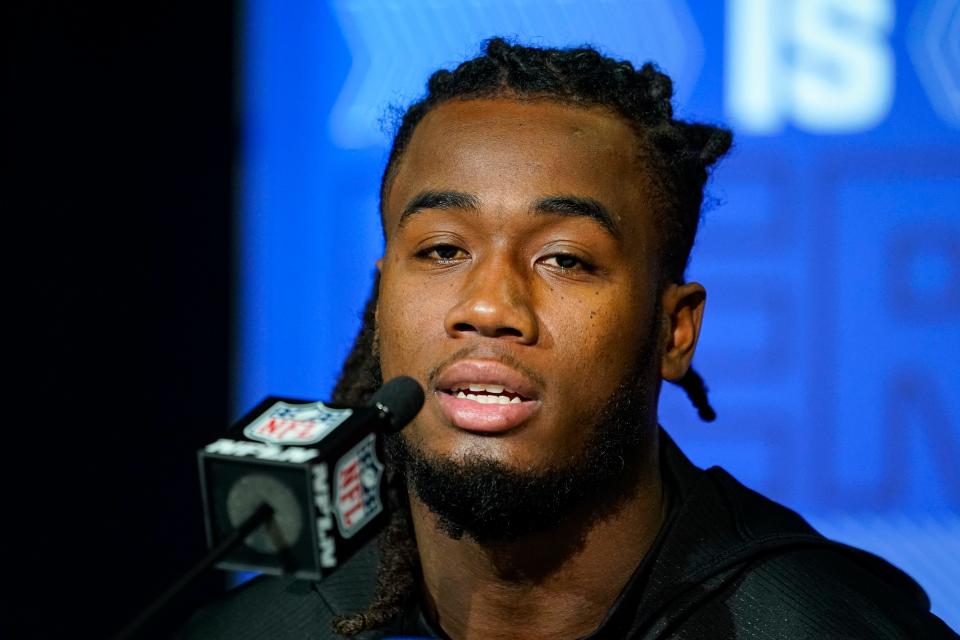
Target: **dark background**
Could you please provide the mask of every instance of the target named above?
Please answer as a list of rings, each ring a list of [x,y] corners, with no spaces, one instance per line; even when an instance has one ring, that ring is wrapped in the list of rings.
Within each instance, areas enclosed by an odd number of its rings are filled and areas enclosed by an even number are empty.
[[[5,4],[3,22],[3,149],[6,157],[2,197],[5,273],[6,356],[4,470],[8,512],[3,519],[4,557],[3,637],[106,637],[157,595],[206,550],[193,452],[227,425],[229,400],[230,291],[233,160],[236,142],[234,107],[235,8],[231,2],[126,3],[25,2]],[[220,588],[223,577],[215,574],[183,604],[186,608]],[[152,629],[159,635],[182,617],[185,607]]]

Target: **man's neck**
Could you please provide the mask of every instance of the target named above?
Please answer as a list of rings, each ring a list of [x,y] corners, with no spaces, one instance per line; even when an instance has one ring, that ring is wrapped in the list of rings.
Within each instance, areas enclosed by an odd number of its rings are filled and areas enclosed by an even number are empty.
[[[509,543],[480,544],[466,536],[453,540],[437,528],[435,516],[411,494],[411,512],[422,566],[424,603],[428,615],[454,640],[517,638],[576,638],[589,634],[601,623],[625,585],[651,547],[666,515],[666,497],[655,450],[630,488],[611,509],[594,518],[584,514],[571,515],[559,529],[530,535]]]

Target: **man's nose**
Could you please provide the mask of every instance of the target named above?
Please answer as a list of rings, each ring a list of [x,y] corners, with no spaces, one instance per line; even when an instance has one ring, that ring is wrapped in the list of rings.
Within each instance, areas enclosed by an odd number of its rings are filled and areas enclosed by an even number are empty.
[[[496,338],[506,338],[522,344],[534,344],[538,338],[538,319],[531,300],[530,281],[532,274],[524,273],[514,265],[509,264],[508,259],[492,258],[484,263],[478,264],[465,278],[458,301],[449,311],[444,320],[446,332],[452,337],[467,337],[474,335]]]

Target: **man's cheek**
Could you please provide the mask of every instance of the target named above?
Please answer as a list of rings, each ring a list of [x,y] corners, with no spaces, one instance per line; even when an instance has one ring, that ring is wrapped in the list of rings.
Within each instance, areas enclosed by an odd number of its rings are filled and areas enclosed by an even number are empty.
[[[381,365],[385,380],[400,374],[399,368],[403,365],[404,356],[400,348],[405,342],[402,335],[402,324],[398,316],[399,312],[388,300],[381,300],[378,328],[378,334]]]
[[[381,365],[385,380],[406,373],[410,364],[410,354],[404,351],[404,345],[410,343],[396,327],[387,325],[381,324],[380,341]]]
[[[401,310],[395,309],[388,313],[382,314],[379,330],[381,362],[385,378],[403,374],[417,377],[424,365],[417,360],[423,360],[426,348],[430,343],[429,337],[424,330],[427,323],[415,310],[405,309]]]

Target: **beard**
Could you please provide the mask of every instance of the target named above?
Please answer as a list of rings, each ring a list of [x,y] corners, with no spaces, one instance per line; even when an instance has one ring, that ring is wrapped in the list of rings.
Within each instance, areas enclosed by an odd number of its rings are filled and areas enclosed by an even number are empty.
[[[466,535],[479,543],[511,542],[530,534],[552,530],[572,516],[590,521],[616,505],[636,484],[648,436],[645,427],[651,408],[645,400],[653,397],[659,380],[649,373],[658,331],[652,330],[640,350],[633,369],[624,376],[599,413],[594,428],[576,456],[562,467],[520,470],[475,453],[455,460],[427,452],[420,443],[409,441],[402,432],[386,437],[385,452],[389,462],[403,477],[422,503],[436,516],[439,529],[454,540]]]

